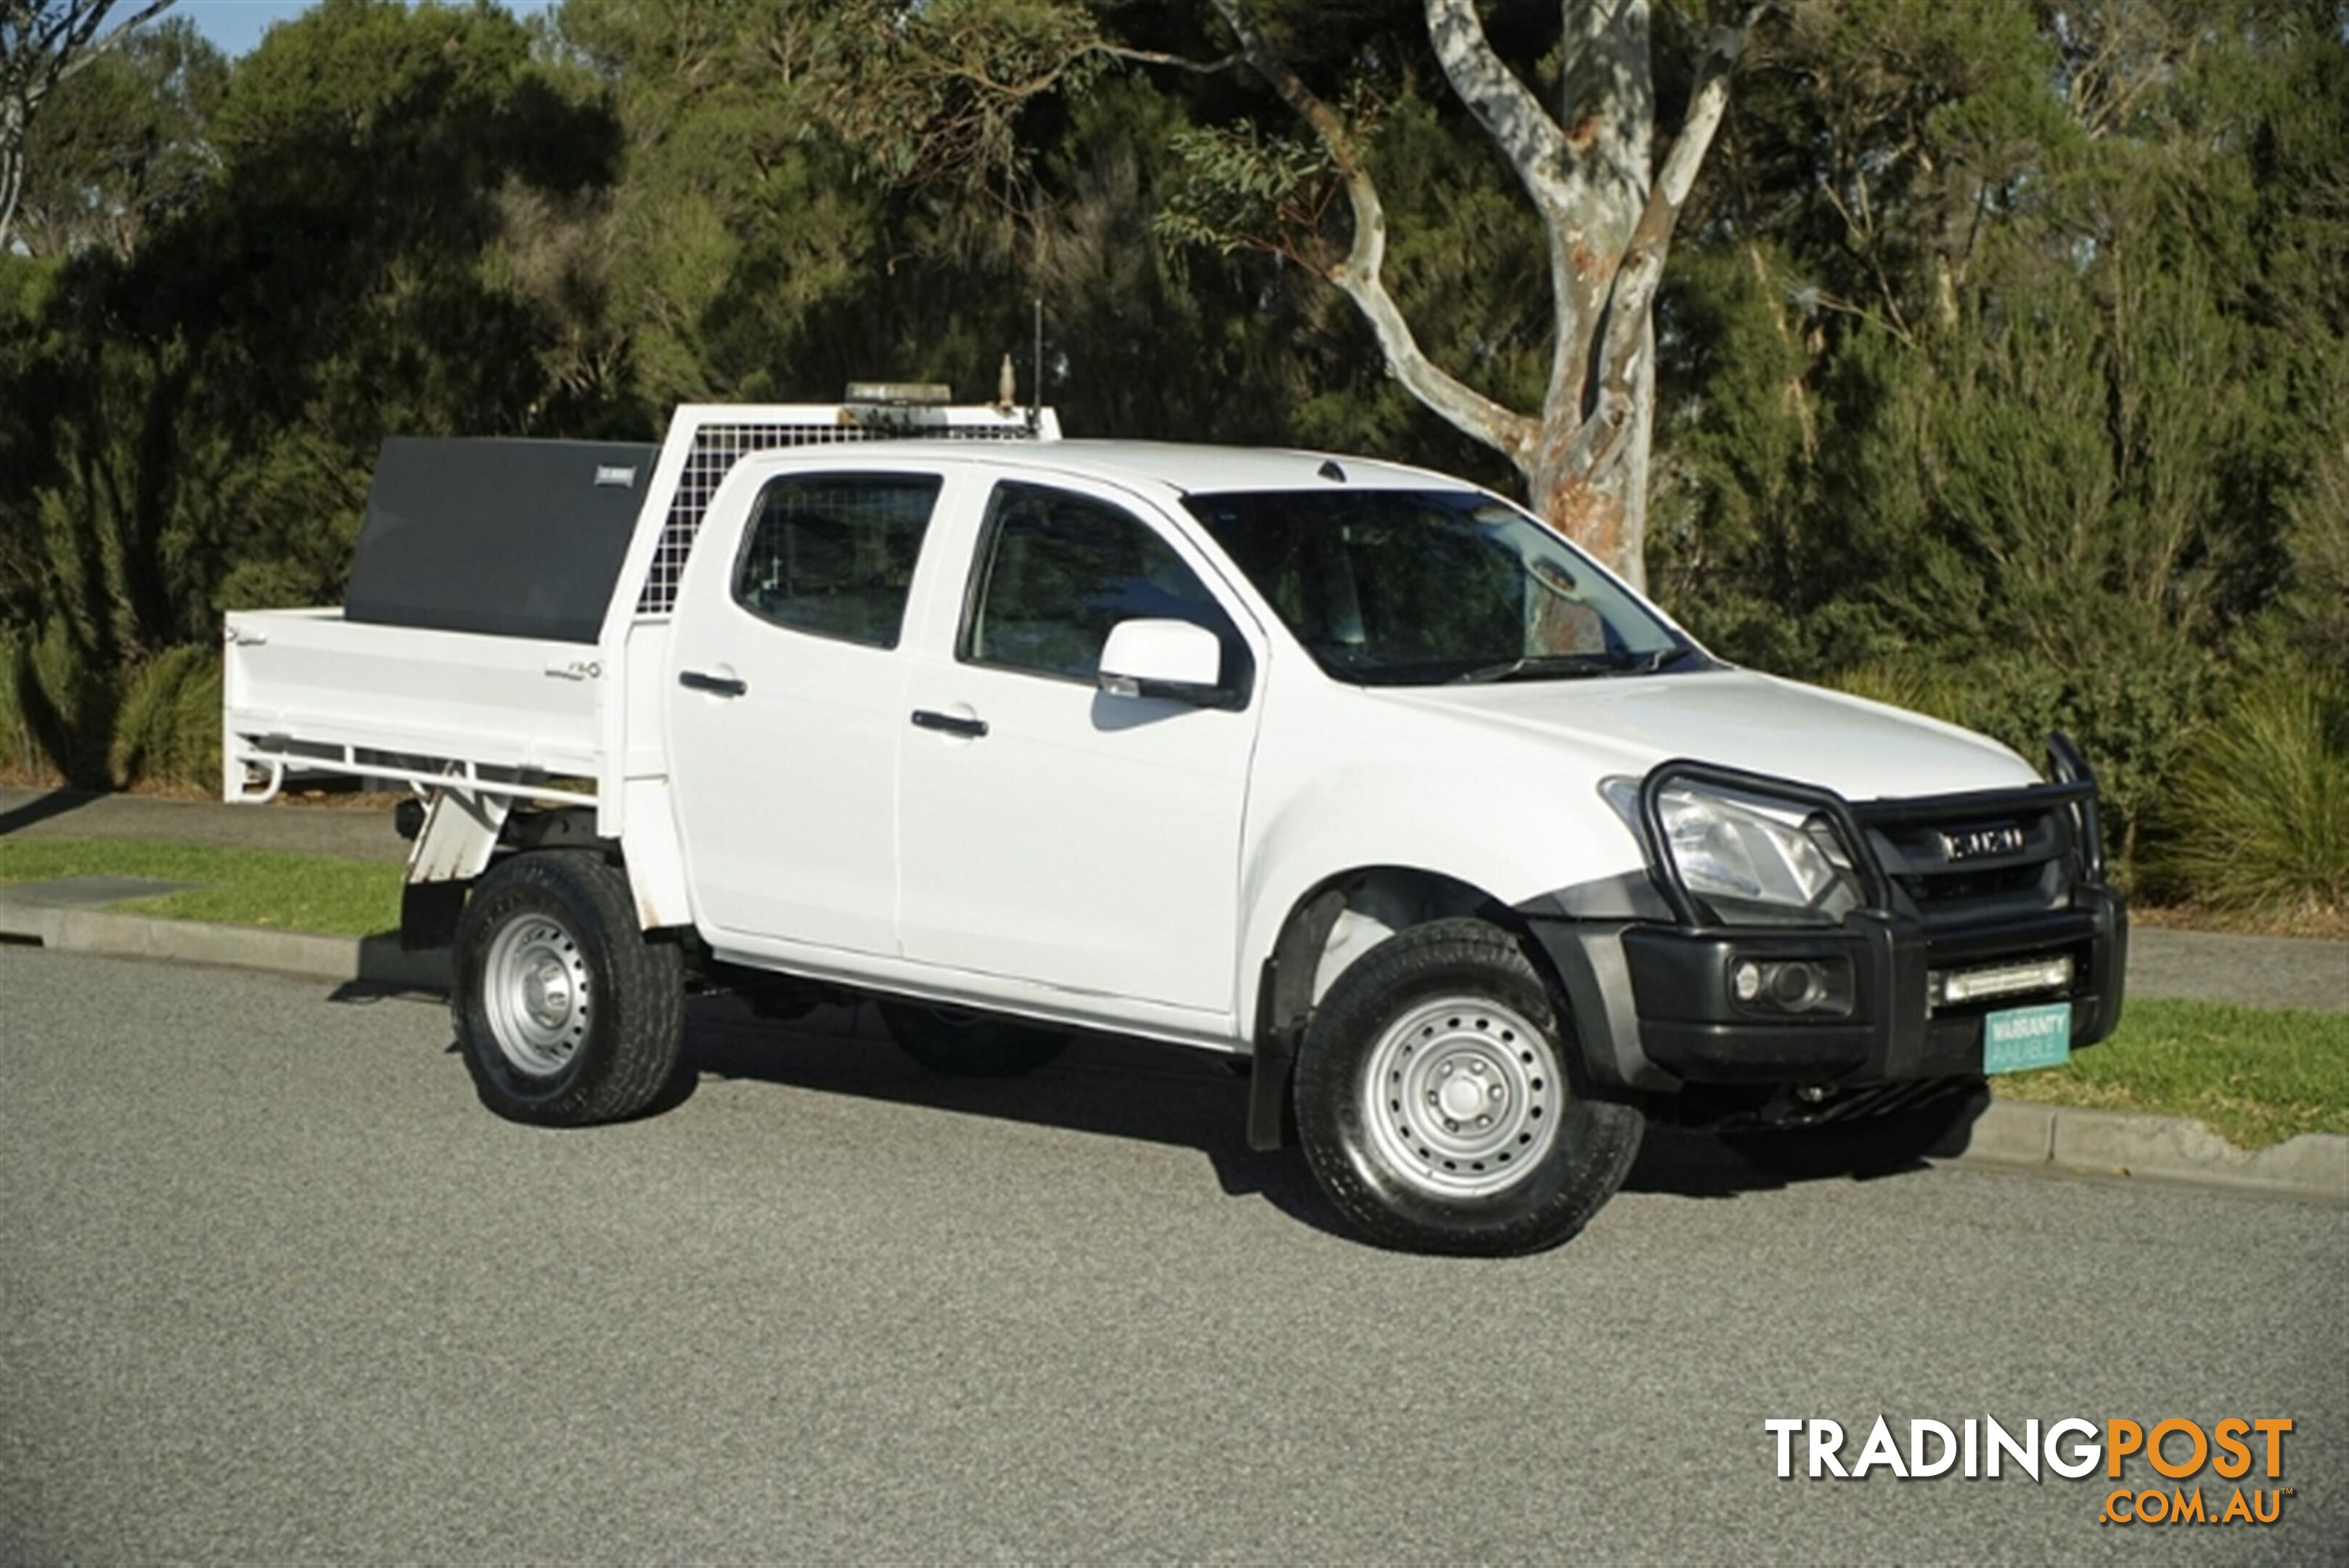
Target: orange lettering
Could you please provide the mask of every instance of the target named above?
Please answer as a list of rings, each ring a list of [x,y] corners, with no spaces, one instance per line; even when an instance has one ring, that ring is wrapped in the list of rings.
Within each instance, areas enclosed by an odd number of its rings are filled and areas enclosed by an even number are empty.
[[[2252,1429],[2266,1438],[2266,1479],[2279,1479],[2281,1468],[2281,1438],[2293,1429],[2292,1420],[2270,1418],[2256,1420],[2251,1423]]]
[[[2122,1474],[2122,1462],[2125,1457],[2138,1452],[2142,1446],[2144,1435],[2142,1426],[2132,1420],[2121,1418],[2108,1420],[2106,1427],[2108,1457],[2107,1477],[2117,1480]]]
[[[2242,1418],[2230,1417],[2220,1420],[2215,1428],[2215,1443],[2220,1456],[2212,1462],[2217,1474],[2230,1480],[2241,1479],[2248,1471],[2251,1461],[2249,1448],[2239,1439],[2250,1430],[2250,1423]]]
[[[2152,1429],[2147,1449],[2147,1458],[2155,1469],[2164,1477],[2173,1480],[2186,1479],[2195,1474],[2203,1467],[2208,1456],[2208,1441],[2199,1425],[2183,1418],[2171,1418],[2159,1423]],[[2181,1464],[2174,1464],[2166,1459],[2163,1450],[2164,1438],[2176,1431],[2189,1434],[2192,1439],[2191,1459]]]

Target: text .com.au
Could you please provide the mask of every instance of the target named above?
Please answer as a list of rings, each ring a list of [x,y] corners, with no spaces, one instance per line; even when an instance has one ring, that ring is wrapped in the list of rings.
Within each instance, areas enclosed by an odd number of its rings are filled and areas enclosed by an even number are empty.
[[[1922,1417],[1899,1422],[1879,1414],[1854,1449],[1842,1422],[1824,1417],[1777,1417],[1763,1422],[1775,1445],[1776,1474],[1780,1480],[2005,1480],[2106,1481],[2096,1520],[2106,1524],[2274,1523],[2294,1489],[2280,1485],[2291,1418],[2229,1417],[2206,1425],[2184,1417],[2026,1420],[2013,1426],[1985,1416],[1950,1422]]]

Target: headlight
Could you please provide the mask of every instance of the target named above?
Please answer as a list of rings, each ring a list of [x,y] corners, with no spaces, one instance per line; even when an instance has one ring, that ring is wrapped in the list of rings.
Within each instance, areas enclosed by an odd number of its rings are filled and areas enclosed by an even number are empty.
[[[1825,817],[1794,803],[1730,795],[1688,784],[1669,784],[1657,800],[1667,840],[1661,852],[1669,855],[1685,887],[1723,920],[1747,919],[1771,923],[1833,923],[1861,901],[1846,855]],[[1646,836],[1639,814],[1640,780],[1619,777],[1602,781],[1599,791],[1637,836]]]

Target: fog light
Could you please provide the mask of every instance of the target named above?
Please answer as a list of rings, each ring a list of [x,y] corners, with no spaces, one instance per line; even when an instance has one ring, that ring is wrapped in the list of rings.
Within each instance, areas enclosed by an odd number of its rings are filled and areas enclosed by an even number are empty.
[[[1809,962],[1796,961],[1778,965],[1772,980],[1772,998],[1778,1005],[1791,1011],[1806,1011],[1823,996],[1826,989],[1823,976],[1818,967]]]
[[[1732,1001],[1743,1012],[1778,1015],[1845,1017],[1853,1011],[1854,989],[1850,961],[1840,957],[1739,959],[1733,963],[1726,978]]]

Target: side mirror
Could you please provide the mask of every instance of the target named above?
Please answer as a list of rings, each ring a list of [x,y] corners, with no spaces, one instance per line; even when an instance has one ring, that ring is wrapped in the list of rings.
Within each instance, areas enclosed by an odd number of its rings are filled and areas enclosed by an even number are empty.
[[[1149,618],[1121,621],[1110,630],[1099,663],[1099,689],[1113,696],[1170,700],[1199,706],[1229,705],[1233,694],[1220,684],[1223,651],[1221,640],[1215,633],[1190,622],[1168,618]]]

